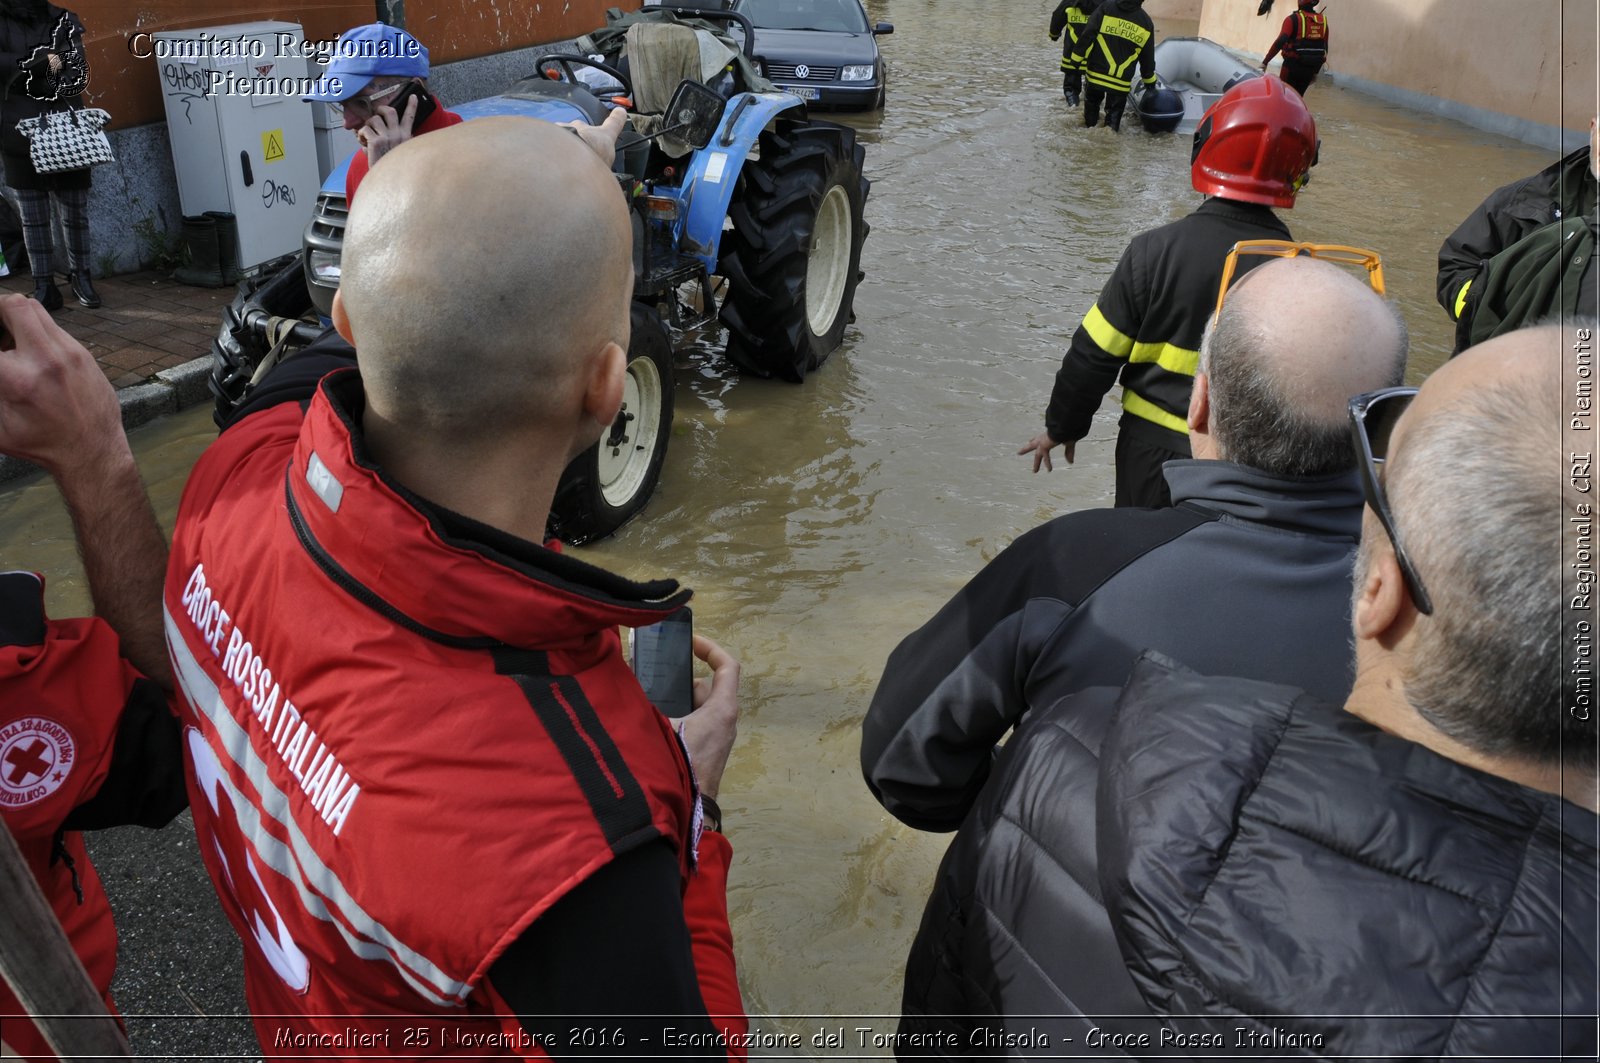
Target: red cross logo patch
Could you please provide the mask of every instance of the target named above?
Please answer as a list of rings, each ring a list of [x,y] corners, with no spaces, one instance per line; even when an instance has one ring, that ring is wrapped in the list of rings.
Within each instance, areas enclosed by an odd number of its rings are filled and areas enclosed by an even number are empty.
[[[0,807],[19,807],[32,804],[50,795],[64,783],[74,764],[75,744],[71,734],[61,725],[42,717],[25,717],[0,728]]]

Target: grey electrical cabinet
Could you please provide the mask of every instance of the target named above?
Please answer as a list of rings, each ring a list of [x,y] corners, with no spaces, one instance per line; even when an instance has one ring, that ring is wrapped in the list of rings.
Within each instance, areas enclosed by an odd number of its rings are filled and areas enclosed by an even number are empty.
[[[183,214],[193,216],[212,211],[231,212],[237,219],[240,266],[246,269],[299,249],[302,230],[313,212],[320,180],[312,107],[301,99],[309,69],[300,25],[276,20],[153,33],[155,66],[160,77]]]

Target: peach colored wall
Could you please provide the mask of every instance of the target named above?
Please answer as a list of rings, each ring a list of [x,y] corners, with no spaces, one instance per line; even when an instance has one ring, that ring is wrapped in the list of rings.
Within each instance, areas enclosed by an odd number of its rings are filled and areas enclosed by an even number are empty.
[[[1328,15],[1330,28],[1329,72],[1362,78],[1543,124],[1585,130],[1596,111],[1596,49],[1597,5],[1591,0],[1329,0],[1320,7]],[[1205,0],[1200,22],[1201,35],[1250,54],[1263,55],[1277,35],[1285,16],[1295,10],[1294,0],[1277,0],[1269,17],[1256,16],[1256,3],[1245,0]]]
[[[1196,21],[1200,19],[1204,0],[1145,0],[1144,9],[1154,19],[1167,19]]]

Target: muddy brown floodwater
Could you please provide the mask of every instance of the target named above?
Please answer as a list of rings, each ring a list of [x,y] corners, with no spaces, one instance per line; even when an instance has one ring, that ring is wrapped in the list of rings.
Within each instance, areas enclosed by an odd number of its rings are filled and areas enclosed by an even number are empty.
[[[892,70],[885,112],[846,119],[867,143],[869,236],[854,325],[832,360],[801,387],[741,378],[704,348],[681,358],[676,420],[661,488],[639,520],[581,556],[633,576],[671,574],[696,589],[695,622],[744,661],[744,720],[721,800],[737,856],[729,891],[743,986],[750,1011],[809,1038],[825,1015],[890,1015],[898,1006],[901,965],[946,838],[905,829],[882,812],[861,783],[858,730],[883,662],[897,640],[929,617],[976,569],[1022,531],[1061,512],[1111,503],[1116,401],[1108,398],[1075,466],[1036,476],[1014,451],[1037,431],[1060,353],[1132,234],[1188,213],[1200,200],[1189,184],[1189,139],[1085,129],[1059,98],[1058,47],[1046,39],[1048,0],[994,0],[978,5],[929,0],[868,0],[873,17],[896,24],[882,44]],[[1432,296],[1440,240],[1495,186],[1543,167],[1555,156],[1339,89],[1324,79],[1308,93],[1323,142],[1320,167],[1287,220],[1297,238],[1375,247],[1413,336],[1413,382],[1446,358],[1452,331]],[[44,569],[59,615],[88,608],[54,489],[36,484],[0,495],[0,535],[6,567]],[[137,433],[142,463],[168,521],[189,464],[213,434],[207,410],[195,410]],[[123,919],[162,919],[121,905]],[[1163,33],[1194,33],[1194,25],[1170,24]],[[823,1054],[870,1055],[852,1046]]]

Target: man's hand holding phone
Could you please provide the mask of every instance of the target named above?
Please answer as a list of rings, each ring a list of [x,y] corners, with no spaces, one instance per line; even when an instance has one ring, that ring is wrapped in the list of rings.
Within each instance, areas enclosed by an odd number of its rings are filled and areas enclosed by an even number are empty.
[[[717,643],[697,633],[693,638],[693,655],[712,668],[712,676],[694,680],[694,711],[682,719],[681,736],[690,756],[701,792],[715,799],[720,791],[720,782],[736,737],[739,712],[738,689],[741,667],[738,661]]]
[[[417,127],[427,120],[437,106],[437,101],[418,83],[413,81],[405,85],[391,103],[376,105],[371,116],[356,132],[357,139],[366,152],[369,165],[374,165],[384,155],[413,137]]]
[[[701,792],[715,799],[737,729],[740,663],[710,638],[692,634],[692,612],[685,606],[658,623],[634,630],[632,642],[632,665],[644,691],[660,712],[679,721],[679,733],[689,754]],[[712,668],[710,678],[692,678],[696,658]]]

